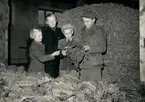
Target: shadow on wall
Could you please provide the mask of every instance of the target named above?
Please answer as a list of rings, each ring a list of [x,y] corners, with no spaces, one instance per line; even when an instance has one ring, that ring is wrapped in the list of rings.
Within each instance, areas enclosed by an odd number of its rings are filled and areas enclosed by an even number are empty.
[[[12,21],[13,19],[11,26],[10,25],[11,33],[10,31],[11,36],[10,37],[10,64],[27,63],[26,56],[26,49],[27,41],[29,37],[29,35],[30,29],[34,26],[32,25],[37,25],[37,14],[38,6],[33,4],[33,2],[31,5],[31,2],[27,1],[24,2],[23,0],[19,1],[16,0],[16,1],[12,3]]]

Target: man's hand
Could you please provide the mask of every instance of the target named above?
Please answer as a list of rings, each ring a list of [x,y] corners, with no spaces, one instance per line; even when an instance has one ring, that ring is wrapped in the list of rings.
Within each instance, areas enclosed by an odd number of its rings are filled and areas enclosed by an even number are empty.
[[[86,45],[84,46],[83,46],[85,51],[89,51],[90,49],[91,48],[87,45]]]

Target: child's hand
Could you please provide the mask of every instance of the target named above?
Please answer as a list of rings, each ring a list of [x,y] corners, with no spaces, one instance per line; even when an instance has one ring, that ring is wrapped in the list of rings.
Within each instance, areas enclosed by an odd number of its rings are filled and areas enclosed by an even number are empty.
[[[67,46],[63,49],[70,49],[72,47],[69,46]]]
[[[60,55],[60,51],[56,51],[52,53],[53,58],[55,56],[56,56]]]
[[[84,50],[86,51],[90,50],[90,48],[87,44],[85,47],[84,45]]]
[[[67,51],[69,50],[65,49],[67,50],[62,50],[61,52],[63,56],[66,56],[67,55]]]

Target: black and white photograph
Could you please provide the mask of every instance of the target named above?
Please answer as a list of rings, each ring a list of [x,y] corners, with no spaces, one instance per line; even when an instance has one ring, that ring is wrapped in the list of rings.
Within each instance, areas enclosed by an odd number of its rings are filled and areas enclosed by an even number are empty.
[[[145,0],[0,0],[0,102],[145,102]]]

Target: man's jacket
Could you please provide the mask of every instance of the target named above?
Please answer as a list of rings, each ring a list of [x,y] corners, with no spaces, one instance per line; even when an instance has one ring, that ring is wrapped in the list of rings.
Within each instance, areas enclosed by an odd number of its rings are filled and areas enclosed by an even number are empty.
[[[104,30],[100,27],[98,27],[98,26],[94,24],[90,29],[86,30],[86,28],[84,27],[81,32],[81,41],[83,45],[83,46],[88,45],[90,48],[90,50],[88,51],[80,65],[80,68],[86,68],[84,69],[92,68],[94,67],[103,65],[103,61],[102,52],[103,54],[106,50],[106,36]]]

